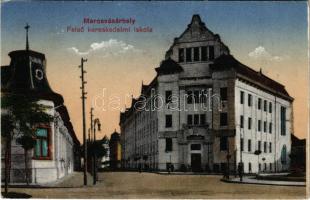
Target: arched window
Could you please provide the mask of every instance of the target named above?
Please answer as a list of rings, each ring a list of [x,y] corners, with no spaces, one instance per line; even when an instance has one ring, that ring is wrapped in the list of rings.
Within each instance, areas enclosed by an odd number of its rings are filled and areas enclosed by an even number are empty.
[[[282,148],[281,153],[281,162],[282,164],[286,164],[287,158],[286,160],[287,155],[286,157],[287,153],[286,145],[285,144]]]

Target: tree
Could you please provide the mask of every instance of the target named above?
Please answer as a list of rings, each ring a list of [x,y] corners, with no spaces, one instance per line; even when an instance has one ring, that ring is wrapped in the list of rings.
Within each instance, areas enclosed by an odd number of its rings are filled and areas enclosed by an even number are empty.
[[[1,135],[5,140],[6,145],[5,152],[5,195],[8,191],[8,185],[10,165],[11,152],[11,142],[15,137],[20,145],[21,144],[22,148],[24,149],[26,178],[27,184],[29,179],[27,176],[28,172],[27,161],[27,152],[34,147],[35,143],[35,136],[36,126],[41,123],[48,123],[53,120],[53,116],[47,113],[47,107],[39,103],[38,104],[38,99],[25,95],[8,93],[1,96],[1,118]]]

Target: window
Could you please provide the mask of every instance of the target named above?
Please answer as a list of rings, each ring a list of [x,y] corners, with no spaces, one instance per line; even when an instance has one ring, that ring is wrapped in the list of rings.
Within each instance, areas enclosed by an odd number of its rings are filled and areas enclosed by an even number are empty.
[[[228,117],[227,113],[220,113],[220,126],[227,126],[228,124]]]
[[[195,47],[194,50],[194,61],[199,61],[199,47]]]
[[[173,91],[169,90],[165,92],[165,100],[166,104],[171,103],[172,99],[172,92]]]
[[[192,125],[193,123],[192,115],[187,115],[187,123],[188,125]]]
[[[269,146],[269,153],[272,153],[272,143],[270,141]]]
[[[199,102],[200,98],[199,100],[200,96],[200,94],[198,90],[194,91],[194,97],[195,103],[199,103],[200,101]]]
[[[200,103],[206,103],[206,100],[208,93],[206,90],[202,90],[200,96]]]
[[[270,163],[270,171],[272,171],[272,163]]]
[[[258,131],[261,131],[261,120],[258,120]]]
[[[172,138],[166,138],[166,147],[165,151],[168,152],[172,151]]]
[[[264,163],[264,168],[265,172],[267,169],[267,165],[268,164]]]
[[[253,172],[252,171],[252,166],[250,162],[248,165],[249,173]]]
[[[201,60],[203,61],[207,61],[207,47],[206,46],[202,46],[201,49]]]
[[[250,116],[248,119],[248,129],[251,130],[252,124],[252,118]]]
[[[188,62],[192,62],[192,57],[191,56],[192,52],[192,48],[186,48],[186,61]]]
[[[46,128],[38,128],[36,131],[36,136],[35,153],[35,157],[38,158],[48,158],[50,156],[49,153],[49,130]]]
[[[258,141],[258,150],[261,151],[261,141]]]
[[[287,152],[286,146],[285,144],[282,148],[281,153],[281,162],[282,164],[286,164],[287,159],[286,158],[287,154],[286,156]]]
[[[172,115],[166,115],[166,124],[165,124],[167,128],[172,127]]]
[[[264,121],[264,128],[263,126],[264,129],[265,134],[267,131],[267,123],[268,122]]]
[[[199,144],[191,144],[191,150],[201,150],[201,145]]]
[[[261,101],[262,101],[260,97],[258,100],[258,108],[260,111],[261,107]]]
[[[241,151],[244,151],[244,139],[242,137],[240,143],[241,147]]]
[[[206,115],[204,114],[200,114],[200,123],[201,125],[205,125],[206,123]]]
[[[244,126],[244,118],[242,114],[240,117],[240,128],[243,128]]]
[[[269,133],[272,133],[272,123],[270,121],[269,126]]]
[[[184,62],[184,50],[185,49],[181,48],[179,50],[179,62]]]
[[[240,91],[240,104],[243,104],[244,102],[244,92],[242,91]]]
[[[250,94],[248,94],[248,106],[251,107],[252,105],[252,95]]]
[[[227,142],[228,143],[227,137],[221,137],[220,140],[220,150],[222,151],[226,151],[227,149],[227,144],[228,146]]]
[[[199,116],[200,115],[196,114],[194,116],[194,125],[198,125],[199,123]]]
[[[269,113],[272,113],[272,102],[269,102]]]
[[[193,102],[193,92],[191,91],[187,91],[187,104],[192,104]]]
[[[214,46],[209,46],[209,60],[213,60],[214,58]]]
[[[281,135],[286,135],[286,108],[282,106],[281,107]]]
[[[227,87],[222,87],[224,88],[220,88],[220,97],[222,101],[226,101],[227,99]]]
[[[267,153],[267,142],[264,142],[264,153]]]
[[[252,146],[250,138],[248,141],[248,152],[252,152],[251,151],[252,147],[251,149]]]
[[[268,101],[264,100],[264,111],[267,111],[267,102]]]
[[[261,163],[259,163],[259,171],[261,171]]]

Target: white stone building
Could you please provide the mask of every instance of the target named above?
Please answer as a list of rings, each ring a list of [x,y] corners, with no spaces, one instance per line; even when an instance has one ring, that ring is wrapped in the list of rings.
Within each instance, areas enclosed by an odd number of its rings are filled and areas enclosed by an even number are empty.
[[[122,163],[124,168],[137,168],[142,167],[157,170],[166,170],[173,165],[174,170],[209,171],[219,172],[225,170],[229,166],[230,171],[237,171],[238,164],[242,161],[245,173],[255,173],[259,170],[276,172],[288,170],[290,165],[289,156],[291,141],[290,137],[293,130],[293,119],[292,106],[293,98],[289,96],[284,86],[264,75],[261,71],[257,72],[236,60],[230,53],[229,49],[221,40],[220,36],[210,31],[201,20],[199,15],[194,15],[191,22],[181,36],[176,38],[166,54],[165,59],[156,70],[157,75],[149,85],[142,85],[141,94],[138,98],[132,100],[132,106],[121,113],[120,118],[122,153]]]
[[[47,124],[38,124],[36,128],[36,143],[33,150],[28,151],[28,160],[27,164],[29,171],[30,184],[40,184],[53,182],[71,173],[78,168],[80,163],[79,152],[80,144],[76,136],[67,110],[62,96],[52,91],[49,85],[46,75],[46,64],[45,55],[28,49],[10,52],[11,61],[10,66],[1,66],[1,89],[2,95],[12,94],[16,95],[32,97],[47,108],[46,112],[53,116],[54,120]],[[10,184],[26,184],[24,150],[16,141],[17,134],[12,142],[11,147]],[[2,166],[1,170],[2,174],[2,181],[4,181],[4,153],[5,141],[2,137]]]

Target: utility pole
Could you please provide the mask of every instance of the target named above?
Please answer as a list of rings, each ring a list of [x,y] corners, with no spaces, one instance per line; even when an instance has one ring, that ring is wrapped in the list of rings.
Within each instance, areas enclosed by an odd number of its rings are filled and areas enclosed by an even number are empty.
[[[87,149],[86,132],[85,113],[85,102],[86,96],[84,95],[88,94],[85,92],[85,84],[88,82],[84,81],[84,73],[85,75],[86,71],[84,71],[84,62],[87,62],[87,59],[85,59],[81,58],[81,65],[78,67],[81,68],[81,77],[80,75],[81,81],[81,87],[80,87],[82,94],[81,98],[82,100],[82,106],[83,124],[83,135],[84,153],[84,184],[86,187],[87,183]]]
[[[92,171],[93,179],[95,179],[95,170],[94,161],[95,163],[94,158],[94,151],[95,151],[94,147],[95,141],[95,139],[94,136],[92,142],[90,142],[91,147],[92,145],[91,151],[91,155]],[[94,117],[93,112],[94,108],[92,107],[91,106],[90,113],[90,134],[92,138],[93,130],[94,132],[93,125],[93,115]],[[93,184],[95,184],[95,180],[93,180]]]

